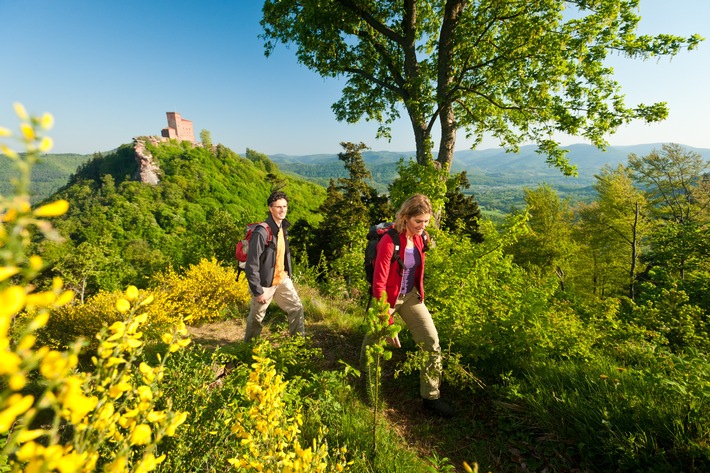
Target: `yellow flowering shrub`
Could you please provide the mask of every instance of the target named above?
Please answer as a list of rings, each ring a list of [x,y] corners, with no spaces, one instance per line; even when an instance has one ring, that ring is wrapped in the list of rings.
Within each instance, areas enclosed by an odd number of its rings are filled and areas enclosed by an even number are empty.
[[[36,332],[46,325],[52,311],[59,310],[73,300],[73,292],[64,290],[61,279],[55,279],[49,291],[35,291],[31,281],[42,267],[42,260],[37,254],[28,257],[25,253],[34,234],[40,233],[47,239],[60,240],[48,219],[67,212],[68,202],[59,200],[32,210],[27,192],[32,165],[41,153],[51,149],[51,140],[41,134],[52,125],[51,115],[46,114],[40,118],[30,118],[22,105],[15,103],[15,111],[22,122],[18,136],[0,126],[0,137],[16,138],[25,148],[26,154],[18,153],[6,144],[0,144],[0,151],[17,165],[20,175],[13,198],[0,197],[0,438],[6,438],[0,453],[13,472],[92,472],[101,467],[105,472],[146,472],[154,470],[165,458],[165,454],[158,455],[157,446],[163,437],[175,435],[177,429],[186,419],[188,413],[172,411],[161,398],[160,386],[167,356],[189,344],[185,325],[179,322],[161,337],[168,349],[165,357],[158,356],[158,364],[153,367],[140,359],[145,342],[142,330],[148,319],[146,310],[153,296],[141,297],[136,287],[131,287],[105,312],[103,320],[122,317],[97,334],[97,354],[92,358],[93,368],[89,374],[78,369],[81,342],[77,341],[63,352],[37,343]],[[40,420],[39,413],[51,413],[49,421]],[[158,409],[159,401],[168,407]],[[25,389],[34,382],[33,390]]]
[[[118,291],[112,292],[102,291],[90,297],[82,304],[76,301],[72,304],[65,305],[51,312],[47,325],[37,333],[38,339],[41,343],[54,348],[66,348],[76,339],[80,337],[86,338],[88,345],[87,350],[94,351],[98,346],[98,341],[92,336],[100,331],[103,326],[110,325],[117,321],[123,320],[124,316],[115,309],[117,301],[122,298],[122,293]]]
[[[171,323],[177,320],[184,319],[192,325],[198,325],[235,316],[240,311],[246,311],[251,298],[245,277],[241,277],[237,283],[235,269],[220,265],[215,258],[209,260],[203,259],[196,265],[192,265],[181,275],[171,269],[153,278],[155,301],[150,310],[150,319],[155,323],[167,322]]]
[[[247,311],[250,298],[246,281],[243,276],[238,283],[234,269],[222,266],[214,259],[210,260],[203,259],[199,264],[190,266],[183,275],[171,270],[157,275],[154,280],[155,287],[150,292],[154,300],[146,309],[148,316],[147,323],[149,331],[159,331],[183,320],[195,325],[234,316],[236,311]],[[78,337],[88,337],[88,350],[95,350],[97,341],[91,337],[104,326],[122,319],[122,315],[113,309],[122,296],[120,291],[109,292],[101,291],[87,299],[83,304],[74,301],[53,311],[47,324],[37,335],[42,343],[54,348],[66,348]],[[145,292],[136,289],[136,296]]]
[[[239,472],[281,472],[285,473],[345,471],[348,465],[344,458],[347,451],[344,447],[339,450],[339,458],[335,460],[330,459],[328,445],[324,440],[316,439],[308,446],[301,445],[299,438],[302,417],[299,411],[291,416],[286,412],[284,398],[288,383],[277,373],[274,361],[264,355],[267,345],[263,341],[254,348],[252,369],[247,382],[243,388],[243,394],[249,402],[248,406],[240,408],[236,415],[236,421],[232,428],[243,448],[244,454],[228,460]]]

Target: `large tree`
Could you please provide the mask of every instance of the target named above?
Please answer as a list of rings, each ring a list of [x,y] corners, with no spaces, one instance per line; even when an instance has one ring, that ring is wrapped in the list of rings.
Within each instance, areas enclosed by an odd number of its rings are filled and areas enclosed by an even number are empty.
[[[525,189],[526,210],[529,215],[528,225],[530,233],[520,236],[517,242],[509,247],[516,262],[526,268],[544,276],[555,274],[559,280],[561,289],[565,290],[564,286],[570,264],[576,251],[576,246],[572,238],[572,224],[574,216],[568,199],[561,199],[555,190],[547,184],[543,184],[534,189]]]
[[[338,120],[355,122],[363,118],[379,122],[378,136],[389,136],[390,126],[404,108],[413,128],[418,162],[424,164],[432,160],[434,125],[439,123],[441,134],[437,161],[447,170],[452,160],[457,130],[462,129],[478,143],[487,131],[515,151],[520,143],[534,140],[550,162],[567,173],[574,172],[554,136],[560,132],[580,136],[603,148],[605,135],[637,117],[648,122],[664,119],[668,115],[665,103],[627,106],[605,58],[613,52],[634,58],[673,56],[684,48],[693,49],[702,39],[697,34],[687,38],[663,34],[655,36],[637,35],[639,0],[389,0],[265,0],[263,8],[263,37],[267,57],[278,43],[295,44],[298,61],[325,77],[346,77],[342,98],[332,106]]]
[[[646,156],[629,155],[629,167],[632,177],[645,191],[655,219],[655,230],[651,236],[652,253],[649,255],[654,265],[661,265],[678,272],[679,278],[684,279],[686,271],[698,267],[706,260],[708,249],[706,241],[710,230],[710,187],[707,183],[707,175],[710,165],[701,155],[693,151],[687,150],[676,144],[664,144],[660,151],[654,149]]]
[[[629,170],[621,164],[616,169],[605,165],[596,176],[594,187],[598,193],[598,200],[589,206],[581,208],[579,221],[580,235],[584,237],[583,242],[592,252],[598,254],[598,260],[606,268],[606,274],[598,286],[594,280],[594,286],[604,289],[602,282],[610,282],[623,281],[627,294],[631,299],[635,298],[635,289],[637,276],[642,269],[639,263],[641,252],[641,240],[646,234],[648,227],[647,203],[643,193],[634,186]],[[607,296],[603,290],[598,294]],[[622,279],[619,274],[626,275]]]

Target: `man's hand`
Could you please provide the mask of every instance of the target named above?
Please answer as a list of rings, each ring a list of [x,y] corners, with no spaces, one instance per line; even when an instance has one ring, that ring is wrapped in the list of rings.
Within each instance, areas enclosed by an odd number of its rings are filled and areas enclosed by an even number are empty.
[[[392,347],[397,348],[401,348],[401,345],[397,334],[393,337],[387,337],[386,340]]]
[[[266,302],[266,297],[262,294],[257,296],[256,295],[255,300],[260,304],[265,304]]]

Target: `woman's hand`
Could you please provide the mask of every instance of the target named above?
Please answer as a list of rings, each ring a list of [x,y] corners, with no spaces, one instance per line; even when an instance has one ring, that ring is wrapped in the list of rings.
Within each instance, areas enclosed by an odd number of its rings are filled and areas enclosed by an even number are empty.
[[[401,348],[401,345],[397,334],[393,337],[386,337],[386,340],[392,347],[397,348]]]

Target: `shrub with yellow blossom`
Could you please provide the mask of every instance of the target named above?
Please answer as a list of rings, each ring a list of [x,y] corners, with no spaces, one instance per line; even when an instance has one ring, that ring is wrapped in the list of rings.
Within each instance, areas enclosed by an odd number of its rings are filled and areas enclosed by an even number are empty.
[[[43,265],[40,256],[26,256],[25,252],[33,235],[38,231],[47,239],[60,239],[47,218],[62,215],[68,210],[68,202],[61,200],[31,210],[28,192],[31,168],[41,153],[51,149],[51,139],[41,134],[52,126],[52,117],[48,113],[39,118],[30,117],[22,105],[15,103],[15,110],[21,121],[19,136],[0,126],[0,137],[16,138],[27,151],[22,154],[1,143],[0,151],[15,163],[20,173],[13,198],[0,197],[0,436],[6,439],[0,455],[7,458],[12,471],[39,472],[91,472],[102,466],[106,472],[145,472],[154,470],[166,456],[157,454],[157,445],[163,437],[173,435],[186,418],[187,413],[155,408],[161,396],[159,386],[163,376],[166,356],[189,344],[185,324],[178,324],[162,337],[168,352],[155,367],[140,361],[144,343],[142,329],[147,319],[146,309],[153,296],[140,297],[137,288],[131,287],[117,300],[111,312],[123,314],[124,320],[117,321],[97,335],[99,350],[92,360],[95,368],[89,374],[78,370],[80,340],[64,352],[37,345],[36,331],[46,325],[51,311],[66,305],[73,299],[73,292],[64,290],[61,279],[55,279],[51,290],[35,292],[31,282]],[[34,382],[40,389],[33,394],[27,393],[32,376],[40,377]],[[51,413],[49,423],[42,423],[38,416],[42,411]],[[28,314],[20,328],[18,316],[22,311]]]
[[[236,316],[237,311],[246,311],[250,300],[246,278],[242,277],[237,282],[235,269],[220,265],[216,258],[211,260],[203,259],[196,265],[192,265],[181,275],[171,269],[154,277],[153,282],[156,300],[150,311],[150,319],[156,323],[163,321],[171,323],[182,318],[192,325],[197,325]]]
[[[228,461],[239,471],[246,472],[254,471],[294,473],[301,472],[345,471],[348,463],[343,459],[346,452],[344,447],[339,450],[340,457],[336,460],[330,459],[328,445],[324,440],[314,439],[310,446],[302,446],[299,437],[302,420],[300,411],[290,416],[285,407],[284,396],[288,383],[276,371],[274,361],[264,355],[267,349],[264,341],[254,348],[252,369],[247,382],[243,388],[243,395],[247,398],[249,405],[239,409],[232,430],[236,435],[244,449],[241,455]]]
[[[173,270],[158,274],[154,280],[154,286],[151,290],[155,300],[146,309],[148,316],[147,323],[152,331],[159,331],[183,320],[189,321],[192,326],[233,316],[235,311],[247,311],[250,298],[246,281],[243,277],[237,283],[235,271],[231,268],[222,266],[214,259],[210,260],[203,259],[199,264],[190,266],[183,275]],[[65,305],[54,310],[48,323],[37,335],[42,343],[55,348],[66,348],[78,337],[89,337],[98,332],[103,325],[110,324],[121,319],[122,315],[112,310],[122,295],[120,291],[101,291],[86,299],[84,304],[75,303]],[[95,340],[89,340],[89,350],[94,350],[97,345]]]
[[[98,341],[92,336],[100,331],[102,327],[124,319],[124,315],[115,310],[117,301],[124,295],[119,291],[110,292],[106,291],[101,291],[90,297],[82,304],[74,300],[72,304],[67,304],[53,311],[47,325],[37,332],[38,342],[56,349],[66,349],[77,338],[81,337],[88,338],[86,350],[95,351],[98,346]],[[22,319],[26,318],[28,314],[23,314]]]

